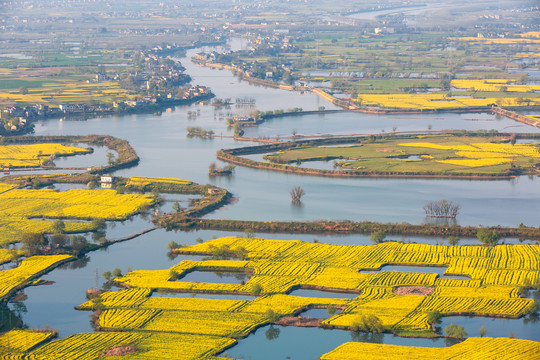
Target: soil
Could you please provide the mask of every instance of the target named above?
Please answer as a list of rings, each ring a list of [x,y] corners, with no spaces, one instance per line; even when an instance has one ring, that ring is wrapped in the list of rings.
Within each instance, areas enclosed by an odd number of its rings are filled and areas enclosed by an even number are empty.
[[[299,317],[284,317],[275,322],[276,325],[288,326],[307,327],[318,327],[324,319],[312,318],[303,317],[297,316]]]
[[[109,349],[104,352],[99,356],[101,357],[120,356],[124,356],[126,355],[135,353],[137,350],[135,346],[131,345],[126,345],[128,346],[114,347]]]
[[[399,287],[395,289],[394,288],[394,293],[398,295],[430,295],[434,292],[434,288],[430,287],[416,286],[406,286],[404,287]]]

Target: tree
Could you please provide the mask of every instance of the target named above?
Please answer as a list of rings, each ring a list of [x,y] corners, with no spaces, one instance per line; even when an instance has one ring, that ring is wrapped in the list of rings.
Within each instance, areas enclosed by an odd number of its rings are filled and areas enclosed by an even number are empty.
[[[491,231],[487,229],[483,228],[480,228],[477,232],[477,237],[480,242],[485,245],[488,245],[493,246],[497,244],[500,238],[500,235],[497,230],[493,229]]]
[[[442,89],[442,90],[446,91],[450,90],[451,86],[451,79],[442,79],[440,82],[440,86]]]
[[[376,244],[382,243],[386,237],[386,233],[384,231],[380,230],[371,233],[370,238],[371,241]]]
[[[105,220],[103,219],[95,219],[93,220],[92,221],[92,227],[96,230],[104,230],[107,228],[107,224]]]
[[[480,336],[483,337],[487,334],[487,330],[485,326],[481,326],[479,332]]]
[[[117,268],[115,268],[112,272],[112,276],[114,277],[118,277],[122,276],[122,272],[121,269]]]
[[[293,204],[297,204],[301,203],[301,199],[305,194],[305,192],[303,188],[299,186],[295,186],[290,192],[291,198]]]
[[[80,235],[74,235],[70,237],[70,247],[71,245],[73,255],[78,256],[87,248],[88,244],[88,243],[85,237]]]
[[[260,284],[259,284],[256,283],[251,286],[250,291],[251,294],[257,296],[261,294],[262,290],[262,288]]]
[[[280,317],[278,313],[275,313],[272,309],[268,309],[265,314],[265,316],[271,323],[275,322],[280,319],[278,318]]]
[[[54,234],[62,234],[65,232],[65,228],[66,226],[63,220],[56,220],[53,224],[51,228],[51,229]]]
[[[67,244],[69,239],[67,235],[63,234],[54,234],[49,240],[49,245],[54,248],[55,247],[63,247]]]
[[[177,201],[175,201],[172,207],[175,212],[179,212],[183,210],[183,209],[179,202]]]
[[[367,316],[363,315],[360,321],[353,324],[355,331],[360,331],[371,332],[375,334],[383,332],[383,326],[381,320],[375,315],[371,314]]]
[[[331,304],[332,305],[327,306],[326,311],[328,315],[333,316],[337,311],[337,310],[336,306]]]
[[[104,271],[106,272],[103,272],[102,276],[105,280],[109,281],[111,279],[112,275],[113,274],[109,271]]]
[[[195,242],[199,244],[204,242],[204,240],[200,237],[199,237],[195,239]]]
[[[97,181],[96,180],[92,180],[86,184],[88,190],[89,189],[95,189],[99,187],[99,185]]]
[[[427,217],[446,218],[455,218],[459,213],[461,206],[450,201],[444,199],[437,202],[430,202],[426,204],[423,208],[425,212]]]
[[[33,189],[37,189],[41,188],[42,184],[40,179],[36,177],[37,178],[32,179],[32,187]]]
[[[429,311],[427,314],[427,320],[429,324],[434,325],[439,324],[441,319],[442,315],[438,310],[432,310],[434,311]]]
[[[180,247],[180,245],[174,241],[172,241],[168,243],[167,248],[170,250],[172,250]]]
[[[255,238],[255,231],[254,233],[253,229],[245,229],[244,232],[244,237],[247,238],[251,239]]]
[[[460,241],[459,237],[455,236],[450,236],[449,235],[448,240],[449,245],[455,246],[459,244],[459,239]]]
[[[20,94],[24,95],[27,95],[29,91],[28,92],[28,88],[23,86],[22,88],[21,86],[20,90],[19,88]]]
[[[448,336],[458,338],[464,338],[467,336],[467,332],[465,331],[463,326],[455,325],[456,324],[451,324],[447,326],[446,326],[444,331]]]
[[[107,152],[106,157],[107,155],[108,165],[113,165],[114,163],[114,154],[111,152]]]
[[[21,239],[22,246],[21,248],[28,256],[39,254],[42,246],[46,244],[46,240],[41,233],[23,233]]]

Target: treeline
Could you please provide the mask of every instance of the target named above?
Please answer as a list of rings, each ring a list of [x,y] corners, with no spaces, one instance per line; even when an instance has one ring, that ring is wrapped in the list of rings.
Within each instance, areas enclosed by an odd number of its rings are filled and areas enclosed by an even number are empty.
[[[344,233],[370,234],[380,231],[387,234],[417,236],[430,236],[445,237],[454,236],[468,238],[476,238],[479,231],[487,230],[491,231],[495,230],[501,238],[517,238],[523,240],[540,240],[540,228],[528,227],[521,225],[517,228],[507,227],[481,227],[450,225],[452,226],[427,224],[416,225],[405,223],[389,223],[340,221],[287,222],[272,221],[268,222],[239,220],[199,219],[193,219],[184,218],[177,222],[169,221],[168,226],[172,229],[176,228],[181,229],[202,229],[244,232],[246,230],[254,232],[275,233],[308,233],[317,234]]]

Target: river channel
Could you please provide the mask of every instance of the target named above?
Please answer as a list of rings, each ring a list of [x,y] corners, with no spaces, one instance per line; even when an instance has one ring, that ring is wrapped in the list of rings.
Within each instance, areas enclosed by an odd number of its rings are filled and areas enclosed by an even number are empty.
[[[538,178],[523,176],[510,180],[486,181],[407,179],[339,179],[305,176],[237,167],[232,177],[208,178],[209,163],[216,162],[215,155],[219,149],[246,146],[251,144],[220,137],[233,135],[220,113],[234,110],[218,109],[206,104],[195,104],[166,110],[161,115],[139,114],[98,118],[81,121],[54,119],[37,122],[35,135],[69,135],[106,134],[128,140],[140,156],[142,162],[136,167],[116,172],[122,176],[152,176],[184,178],[203,184],[208,183],[227,188],[237,200],[207,217],[249,220],[298,220],[339,219],[421,223],[426,221],[422,207],[427,202],[444,198],[459,203],[463,209],[457,220],[460,225],[491,225],[516,226],[522,222],[527,225],[540,226],[540,184]],[[61,267],[44,276],[45,280],[55,281],[52,285],[26,288],[23,292],[29,297],[24,302],[26,312],[20,311],[24,323],[34,329],[48,325],[59,330],[61,338],[74,333],[91,331],[89,312],[77,311],[73,307],[84,302],[87,288],[102,285],[101,272],[119,267],[124,272],[130,269],[166,269],[183,259],[199,259],[187,256],[174,258],[167,257],[167,245],[171,240],[183,244],[194,244],[197,237],[205,239],[238,234],[215,231],[169,232],[159,229],[136,238],[90,254],[84,259]],[[531,132],[539,130],[489,114],[444,114],[395,117],[350,113],[287,117],[271,120],[259,127],[247,131],[248,136],[272,136],[291,133],[293,129],[305,134],[328,133],[378,133],[383,129],[413,130],[424,131],[430,124],[434,129],[496,129],[500,131]],[[251,85],[240,81],[228,71],[199,67],[190,61],[191,57],[203,49],[193,49],[181,60],[194,84],[207,85],[220,98],[254,98],[259,111],[300,107],[306,110],[315,110],[322,106],[332,110],[336,107],[312,93],[299,93]],[[359,235],[333,236],[257,234],[264,237],[342,244],[368,244],[368,237]],[[139,216],[108,230],[108,237],[119,238],[153,227],[149,220]],[[211,139],[188,138],[186,129],[190,125],[214,130],[218,137]],[[289,192],[294,185],[300,185],[307,191],[301,207],[291,206]],[[406,237],[393,240],[444,244],[444,239]],[[292,336],[311,338],[310,331],[290,329]],[[350,334],[336,333],[335,346],[350,339]],[[396,342],[408,345],[425,345],[425,341],[410,339]],[[233,50],[246,45],[243,41],[236,39],[230,44]],[[282,329],[281,339],[286,340],[289,330]],[[394,342],[387,335],[382,342]],[[463,243],[476,243],[471,239],[464,239]],[[539,325],[534,325],[536,333],[540,333]],[[76,157],[68,159],[71,166]],[[303,351],[301,345],[295,351]]]

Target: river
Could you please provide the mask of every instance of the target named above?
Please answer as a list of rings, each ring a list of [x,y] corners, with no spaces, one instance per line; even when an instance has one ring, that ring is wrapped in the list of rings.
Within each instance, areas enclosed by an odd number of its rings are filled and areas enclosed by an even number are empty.
[[[422,207],[427,202],[444,198],[461,204],[463,209],[457,220],[462,225],[493,225],[516,226],[521,222],[527,225],[540,226],[540,186],[537,178],[524,176],[509,180],[490,181],[403,179],[339,179],[304,176],[237,167],[233,176],[209,178],[206,172],[210,163],[216,161],[215,154],[218,149],[250,145],[227,138],[203,139],[186,137],[186,126],[197,126],[214,130],[217,135],[232,135],[224,120],[214,106],[195,104],[166,110],[161,115],[139,114],[98,118],[80,121],[54,119],[37,122],[35,130],[36,135],[65,135],[107,134],[128,140],[142,159],[138,167],[117,171],[120,176],[156,176],[185,178],[202,184],[209,183],[227,188],[238,200],[207,217],[255,220],[295,220],[340,219],[423,223],[425,219]],[[102,283],[101,272],[119,267],[124,272],[130,269],[166,269],[186,257],[171,259],[167,256],[167,245],[171,240],[183,244],[194,244],[197,237],[206,239],[237,234],[215,231],[169,232],[159,229],[129,241],[89,254],[85,260],[55,270],[43,277],[55,284],[27,288],[26,312],[21,314],[25,324],[33,328],[48,325],[59,330],[61,338],[74,333],[92,331],[88,312],[76,311],[74,307],[84,302],[86,289]],[[490,114],[445,114],[396,117],[346,113],[277,118],[247,132],[249,136],[288,134],[294,129],[307,134],[321,133],[376,132],[396,126],[401,130],[424,130],[431,124],[434,130],[451,128],[472,130],[487,128],[503,130],[511,127],[515,131],[535,131],[509,119],[497,118]],[[258,110],[301,107],[305,110],[314,110],[322,106],[331,109],[336,107],[311,93],[299,93],[246,84],[228,72],[196,66],[189,59],[202,49],[192,49],[182,61],[194,83],[209,86],[219,98],[255,97]],[[368,244],[367,236],[353,235],[343,236],[285,235],[257,234],[264,237],[346,244]],[[108,230],[108,237],[117,238],[131,234],[153,226],[148,220],[140,216]],[[307,191],[301,207],[290,205],[289,189],[299,184]],[[407,237],[396,240],[438,243],[445,240]],[[237,38],[231,44],[233,50],[246,45]],[[198,112],[196,119],[188,118],[188,112]],[[348,340],[339,333],[337,343]],[[69,159],[70,166],[77,157]],[[407,344],[420,343],[406,340]],[[463,243],[476,243],[473,239]],[[310,331],[298,331],[306,335]]]

